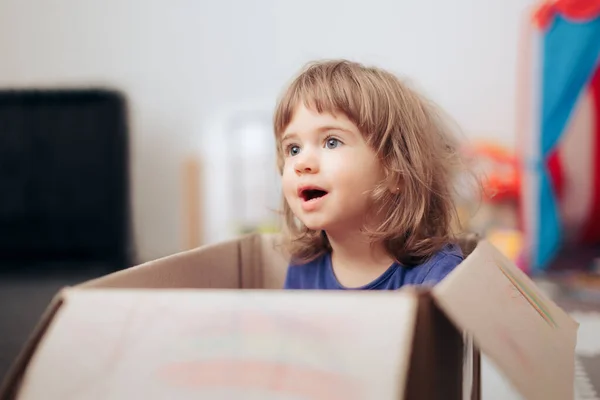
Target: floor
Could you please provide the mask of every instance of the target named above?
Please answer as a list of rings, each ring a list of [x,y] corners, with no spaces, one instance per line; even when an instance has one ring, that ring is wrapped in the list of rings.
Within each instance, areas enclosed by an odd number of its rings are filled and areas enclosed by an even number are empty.
[[[105,274],[107,269],[100,266],[89,266],[82,268],[63,266],[59,269],[52,265],[47,265],[45,271],[28,267],[19,272],[0,270],[0,380],[6,373],[9,367],[35,326],[39,318],[53,297],[62,287],[76,284]]]
[[[0,379],[4,375],[42,313],[52,298],[62,287],[75,284],[105,274],[107,269],[97,266],[89,266],[83,269],[65,268],[59,271],[49,268],[45,274],[39,271],[15,273],[0,272],[0,345]],[[577,381],[575,390],[578,400],[587,400],[600,399],[600,339],[600,302],[577,298],[564,293],[553,283],[543,282],[542,287],[581,324],[579,333]],[[503,400],[520,398],[488,359],[484,357],[482,368],[482,391],[484,400]]]

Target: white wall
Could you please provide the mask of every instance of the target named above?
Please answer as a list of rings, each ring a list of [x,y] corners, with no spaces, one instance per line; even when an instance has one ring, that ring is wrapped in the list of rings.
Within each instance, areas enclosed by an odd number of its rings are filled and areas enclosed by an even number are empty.
[[[368,8],[365,1],[306,0],[299,2],[268,0],[229,0],[211,1],[189,0],[57,0],[53,1],[1,0],[0,5],[0,86],[7,87],[106,84],[126,92],[130,101],[132,124],[132,171],[135,232],[141,261],[180,251],[183,241],[180,163],[188,152],[209,149],[208,228],[210,242],[227,235],[222,225],[225,209],[217,207],[224,194],[224,182],[218,171],[221,154],[235,144],[224,140],[219,118],[241,107],[268,111],[286,81],[309,59],[343,57],[380,65],[412,78],[453,116],[470,137],[485,136],[509,145],[513,144],[515,81],[518,32],[526,0],[464,0],[446,1],[372,0]]]

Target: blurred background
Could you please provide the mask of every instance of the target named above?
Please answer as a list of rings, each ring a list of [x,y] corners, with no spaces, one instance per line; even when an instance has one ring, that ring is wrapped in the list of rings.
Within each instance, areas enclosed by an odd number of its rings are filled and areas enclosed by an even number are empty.
[[[410,79],[451,114],[470,137],[486,138],[512,147],[515,142],[515,101],[518,35],[524,16],[523,0],[496,3],[463,0],[451,3],[437,1],[411,2],[375,0],[368,8],[363,2],[309,1],[298,3],[271,1],[142,1],[96,2],[89,1],[27,2],[4,0],[0,6],[0,48],[3,55],[0,70],[0,86],[7,88],[68,88],[105,87],[119,91],[127,98],[130,153],[127,171],[130,175],[131,207],[137,262],[149,260],[181,250],[185,237],[182,166],[187,157],[196,156],[203,162],[205,211],[202,221],[203,242],[219,241],[231,234],[232,223],[227,217],[234,205],[223,207],[222,200],[229,191],[228,161],[242,151],[273,153],[270,120],[276,97],[295,73],[310,59],[344,57],[382,66]],[[245,128],[252,132],[253,139],[238,139]],[[243,146],[255,142],[248,151]]]
[[[373,0],[368,2],[329,0],[294,2],[267,0],[175,1],[143,0],[98,1],[84,0],[31,1],[1,0],[0,7],[0,377],[5,371],[46,305],[60,287],[197,246],[231,238],[248,231],[276,231],[276,210],[280,203],[271,121],[276,98],[289,81],[307,61],[323,58],[346,58],[389,69],[412,83],[441,106],[461,127],[465,154],[482,178],[484,195],[465,190],[459,204],[463,226],[490,239],[525,271],[570,301],[593,308],[599,293],[595,278],[596,234],[593,228],[584,247],[576,235],[540,239],[540,232],[578,232],[585,220],[596,226],[595,209],[595,145],[588,124],[565,147],[561,170],[552,160],[550,193],[536,183],[541,170],[529,166],[546,158],[538,144],[546,122],[534,118],[542,97],[544,56],[538,53],[544,38],[543,19],[557,10],[533,15],[539,4],[529,0],[481,1],[474,0],[434,1]],[[556,197],[556,184],[581,175],[583,169],[588,174],[564,191],[570,194],[554,226],[539,228],[540,221],[551,221],[543,199]],[[591,109],[594,90],[589,70],[572,101]],[[569,133],[574,120],[595,121],[595,113],[568,111],[572,117],[558,129]],[[561,252],[571,249],[570,255],[555,269],[578,274],[549,274]],[[563,59],[598,58],[591,46],[579,58],[561,55]],[[586,37],[600,42],[595,24]],[[572,204],[585,197],[587,202],[569,214]],[[489,382],[503,383],[490,372]],[[497,386],[490,393],[507,395]],[[565,214],[573,224],[559,223]],[[574,263],[573,253],[586,256]],[[586,157],[573,155],[588,149]]]

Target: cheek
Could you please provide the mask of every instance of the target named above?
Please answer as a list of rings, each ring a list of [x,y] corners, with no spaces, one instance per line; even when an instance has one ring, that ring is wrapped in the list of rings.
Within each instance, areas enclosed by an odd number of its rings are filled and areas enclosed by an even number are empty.
[[[384,176],[376,165],[370,165],[367,163],[359,164],[358,162],[347,166],[339,171],[340,182],[349,195],[364,197],[365,201],[367,199],[371,191],[380,183]]]
[[[285,197],[288,201],[295,192],[297,190],[294,179],[294,173],[288,167],[284,167],[281,179],[283,193]]]
[[[329,166],[328,166],[327,171],[331,171],[336,178],[336,180],[345,184],[350,184],[350,187],[364,184],[375,179],[373,170],[373,166],[369,163],[362,162],[361,158],[351,155],[334,159],[332,158]]]

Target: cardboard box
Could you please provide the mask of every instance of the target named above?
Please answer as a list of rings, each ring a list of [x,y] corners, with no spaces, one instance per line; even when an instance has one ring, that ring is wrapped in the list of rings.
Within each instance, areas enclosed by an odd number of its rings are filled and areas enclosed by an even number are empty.
[[[494,362],[525,399],[573,399],[574,390],[574,354],[578,324],[535,288],[531,280],[488,243],[483,240],[459,267],[435,288],[408,288],[393,292],[345,292],[263,290],[282,288],[287,260],[277,249],[277,236],[251,235],[236,240],[189,251],[118,272],[62,291],[55,298],[4,383],[0,399],[170,399],[221,398],[268,399],[299,398],[324,399],[479,399],[478,355],[471,341]]]

